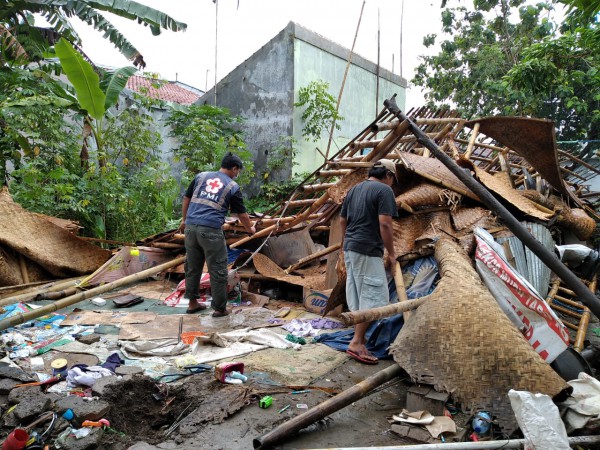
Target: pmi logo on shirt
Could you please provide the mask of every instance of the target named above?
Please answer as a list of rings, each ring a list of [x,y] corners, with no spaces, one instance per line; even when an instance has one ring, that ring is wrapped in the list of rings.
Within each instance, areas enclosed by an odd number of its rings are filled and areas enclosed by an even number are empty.
[[[205,190],[209,193],[216,194],[219,190],[223,188],[224,185],[221,180],[217,177],[207,180]]]
[[[224,186],[223,182],[217,177],[207,180],[204,190],[200,192],[199,197],[205,199],[211,200],[215,202],[219,202],[219,197],[218,193]]]

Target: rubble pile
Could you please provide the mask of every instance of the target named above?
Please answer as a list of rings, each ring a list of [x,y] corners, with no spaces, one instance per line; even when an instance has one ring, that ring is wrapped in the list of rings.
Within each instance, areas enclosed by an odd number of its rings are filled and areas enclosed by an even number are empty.
[[[312,382],[348,359],[323,337],[360,321],[378,321],[372,337],[391,336],[379,350],[396,361],[380,379],[391,380],[402,370],[428,393],[408,398],[415,409],[428,396],[428,414],[405,411],[394,416],[391,432],[411,437],[429,432],[432,443],[443,439],[495,439],[525,433],[535,395],[547,396],[571,415],[566,428],[556,432],[565,438],[590,431],[600,405],[582,413],[578,406],[596,390],[593,368],[598,352],[590,351],[588,329],[600,310],[595,292],[600,256],[590,246],[599,217],[592,205],[600,194],[590,190],[588,182],[600,169],[556,148],[553,124],[546,120],[498,117],[466,121],[452,111],[421,108],[402,114],[391,108],[383,110],[373,123],[299,185],[287,200],[255,218],[257,233],[249,237],[233,217],[224,226],[230,251],[229,291],[234,312],[224,323],[206,316],[163,313],[166,309],[183,306],[184,284],[169,280],[182,273],[183,236],[174,231],[155,235],[110,255],[57,226],[47,228],[43,219],[0,197],[0,285],[30,285],[0,296],[0,326],[8,367],[0,367],[0,394],[6,397],[1,436],[20,428],[45,435],[58,448],[122,448],[145,438],[155,444],[171,438],[180,443],[209,422],[219,423],[248,404],[268,410],[263,374],[269,368],[281,378],[277,388],[291,395],[290,389],[309,392]],[[365,179],[369,166],[383,158],[395,161],[399,180],[393,187],[400,216],[394,221],[394,246],[401,278],[389,276],[392,306],[343,314],[345,276],[338,263],[341,253],[340,206],[348,190]],[[206,376],[219,361],[242,358],[256,373],[239,366],[238,378]],[[43,306],[39,315],[28,304],[45,299],[66,306],[87,300],[85,309],[65,312]],[[472,424],[461,423],[462,433],[449,421],[450,409],[469,415],[479,412]],[[192,379],[222,405],[219,414],[206,406],[209,400],[187,384]],[[277,423],[255,427],[262,432],[275,426],[286,427],[280,414],[303,414],[279,403]],[[86,278],[36,288],[33,282],[90,273]],[[297,429],[279,433],[277,427],[254,444],[268,446]],[[135,427],[124,409],[137,401],[132,395],[144,395],[143,404],[132,406],[135,416],[146,418]],[[269,365],[269,351],[284,357],[294,370]],[[163,275],[140,288],[130,286],[150,276],[154,267]],[[210,302],[209,282],[201,281],[202,301]],[[373,381],[362,395],[378,386]],[[532,245],[519,227],[538,244]],[[437,152],[453,161],[450,166]]]

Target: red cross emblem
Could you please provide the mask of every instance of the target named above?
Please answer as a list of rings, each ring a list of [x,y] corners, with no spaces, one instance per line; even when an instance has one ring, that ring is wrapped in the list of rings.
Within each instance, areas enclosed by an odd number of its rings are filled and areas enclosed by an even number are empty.
[[[212,178],[214,179],[209,179],[206,184],[205,190],[210,193],[216,194],[223,186],[223,184],[219,178]]]

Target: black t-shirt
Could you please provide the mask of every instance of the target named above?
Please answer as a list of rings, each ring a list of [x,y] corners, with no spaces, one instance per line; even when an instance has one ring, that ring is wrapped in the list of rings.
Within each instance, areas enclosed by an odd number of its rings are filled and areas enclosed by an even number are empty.
[[[379,215],[388,215],[394,217],[398,217],[398,212],[393,191],[390,187],[383,183],[378,181],[367,180],[351,188],[344,200],[340,215],[347,219],[347,226],[344,238],[344,249],[371,256],[383,256],[384,248],[379,226]]]

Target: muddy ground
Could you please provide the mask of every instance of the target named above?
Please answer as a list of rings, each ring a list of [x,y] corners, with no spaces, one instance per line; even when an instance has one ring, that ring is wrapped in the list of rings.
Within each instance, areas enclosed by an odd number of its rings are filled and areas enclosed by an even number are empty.
[[[253,374],[249,371],[250,381],[242,386],[223,385],[216,381],[211,373],[194,375],[173,383],[159,384],[146,377],[138,376],[115,387],[105,398],[113,405],[109,417],[114,428],[124,434],[104,433],[101,448],[112,450],[139,448],[216,449],[253,449],[253,440],[307,410],[298,408],[299,403],[311,408],[329,398],[331,394],[315,389],[303,394],[290,394],[292,390],[253,381]],[[383,386],[378,391],[331,415],[295,436],[290,436],[278,447],[283,449],[304,448],[322,448],[334,446],[357,446],[396,445],[410,442],[408,438],[401,439],[389,431],[388,417],[402,410],[406,400],[406,392],[409,385],[402,377]],[[376,366],[366,366],[350,360],[315,381],[312,386],[342,390],[349,388],[372,374],[389,366],[392,361],[382,361]],[[258,399],[266,394],[275,398],[271,407],[262,410],[258,405]],[[180,415],[184,419],[176,430],[165,436]],[[140,441],[151,445],[141,446]],[[289,408],[279,413],[289,403]]]

